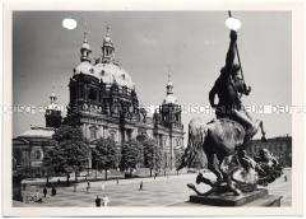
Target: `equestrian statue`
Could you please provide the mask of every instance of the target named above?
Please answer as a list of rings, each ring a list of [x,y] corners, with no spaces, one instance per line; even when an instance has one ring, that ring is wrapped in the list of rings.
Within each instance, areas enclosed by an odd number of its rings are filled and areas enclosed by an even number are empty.
[[[266,150],[258,157],[265,157],[256,161],[247,155],[246,150],[247,145],[256,133],[260,130],[262,136],[261,140],[266,141],[265,132],[262,121],[252,119],[243,105],[241,100],[242,96],[248,96],[251,91],[251,87],[246,85],[241,70],[241,64],[234,64],[236,54],[240,55],[237,50],[237,32],[231,29],[230,36],[230,43],[226,58],[225,66],[221,69],[220,74],[210,92],[209,93],[209,100],[211,107],[215,109],[216,118],[207,123],[201,118],[194,118],[189,122],[188,144],[179,166],[178,170],[191,164],[199,153],[205,153],[208,164],[208,168],[216,177],[215,182],[207,178],[201,173],[197,176],[196,183],[204,183],[212,187],[208,192],[202,193],[192,184],[186,185],[200,195],[208,195],[212,193],[224,193],[229,192],[236,196],[240,195],[244,192],[248,192],[256,190],[258,184],[265,185],[267,182],[266,177],[272,173],[279,164],[273,156]],[[271,174],[275,177],[269,179],[269,182],[274,181],[279,174]],[[269,162],[269,168],[265,168]],[[216,103],[216,97],[218,97],[218,102]]]

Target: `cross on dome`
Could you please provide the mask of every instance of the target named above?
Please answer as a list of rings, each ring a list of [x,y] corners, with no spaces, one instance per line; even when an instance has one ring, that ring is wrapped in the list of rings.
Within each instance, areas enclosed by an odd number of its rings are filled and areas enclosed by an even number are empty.
[[[109,24],[107,24],[106,27],[106,36],[109,36],[110,34],[110,30],[111,28]]]
[[[86,43],[88,43],[87,37],[88,33],[87,31],[84,31],[84,38],[83,42]]]
[[[80,50],[81,54],[80,60],[82,61],[80,62],[90,62],[90,59],[89,54],[92,52],[89,44],[88,41],[87,37],[88,33],[89,32],[85,31],[84,30],[83,43]]]
[[[105,36],[103,40],[104,43],[112,43],[112,41],[110,35],[111,28],[109,24],[106,24],[106,32]]]

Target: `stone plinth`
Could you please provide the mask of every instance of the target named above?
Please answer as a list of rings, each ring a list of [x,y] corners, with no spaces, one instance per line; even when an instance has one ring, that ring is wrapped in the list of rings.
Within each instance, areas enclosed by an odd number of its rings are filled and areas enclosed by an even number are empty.
[[[190,202],[193,203],[197,203],[205,205],[218,206],[240,206],[248,204],[254,202],[255,200],[264,199],[269,197],[267,189],[259,189],[257,190],[249,193],[245,193],[239,196],[235,196],[231,193],[219,194],[221,193],[215,194],[213,193],[207,196],[203,196],[195,195],[190,196]]]

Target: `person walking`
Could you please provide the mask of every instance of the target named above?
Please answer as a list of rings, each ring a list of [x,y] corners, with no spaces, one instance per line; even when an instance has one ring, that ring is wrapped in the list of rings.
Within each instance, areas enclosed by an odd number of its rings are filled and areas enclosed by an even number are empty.
[[[95,200],[96,207],[101,207],[101,198],[99,198],[98,194]]]
[[[110,201],[107,195],[105,193],[102,198],[102,202],[104,207],[108,206],[108,204]]]
[[[47,191],[46,185],[43,189],[43,194],[46,199]]]
[[[72,191],[76,192],[77,190],[77,183],[75,181],[74,186],[74,190]]]
[[[143,189],[143,181],[141,181],[139,187],[139,191],[142,191]]]
[[[105,183],[103,181],[101,187],[102,192],[106,191],[105,190]]]
[[[54,186],[53,184],[51,191],[51,195],[54,196],[55,196],[57,192],[55,187]]]
[[[36,202],[40,200],[41,199],[40,194],[38,189],[37,188],[35,196],[35,200]]]

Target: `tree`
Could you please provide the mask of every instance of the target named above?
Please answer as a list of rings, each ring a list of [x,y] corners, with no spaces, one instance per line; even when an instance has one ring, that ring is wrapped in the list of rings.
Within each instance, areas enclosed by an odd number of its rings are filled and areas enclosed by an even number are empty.
[[[46,153],[46,157],[44,159],[44,166],[48,168],[50,172],[54,171],[56,173],[63,173],[67,174],[67,182],[69,182],[69,173],[75,172],[75,180],[77,180],[77,172],[83,169],[88,160],[89,152],[89,147],[83,136],[81,129],[79,127],[75,127],[64,125],[57,129],[56,128],[53,138],[57,143],[57,145]]]
[[[119,160],[119,153],[116,144],[114,140],[110,138],[105,139],[101,138],[95,142],[96,147],[93,151],[93,162],[97,168],[98,169],[102,168],[101,169],[105,170],[105,178],[107,181],[107,171],[112,168],[116,168],[118,164]]]
[[[58,161],[59,159],[56,148],[50,147],[52,148],[48,148],[45,153],[43,159],[43,168],[46,173],[47,183],[49,182],[49,177],[55,175],[55,173],[57,173],[62,172]]]
[[[155,139],[147,139],[143,141],[144,153],[144,166],[150,169],[150,176],[152,176],[152,171],[154,170],[156,171],[160,169],[162,165],[162,151],[160,147],[158,146],[154,140]]]
[[[175,165],[176,169],[177,169],[180,167],[182,161],[182,157],[184,153],[184,149],[181,147],[182,148],[178,148],[174,151],[175,155]],[[177,174],[178,174],[178,170],[177,170]]]
[[[126,142],[122,145],[121,154],[120,166],[121,170],[130,170],[130,175],[132,175],[132,170],[135,169],[136,169],[137,165],[138,165],[143,162],[143,149],[138,141],[134,140],[131,140]]]

